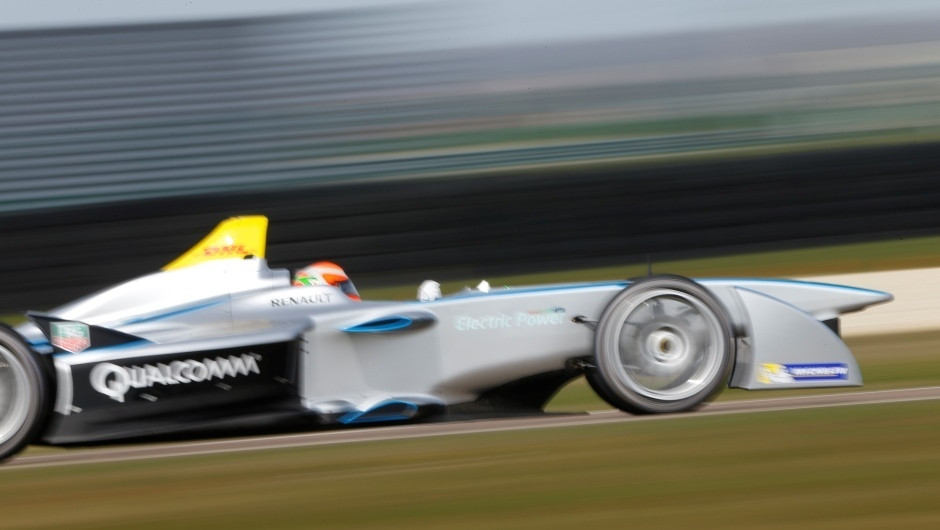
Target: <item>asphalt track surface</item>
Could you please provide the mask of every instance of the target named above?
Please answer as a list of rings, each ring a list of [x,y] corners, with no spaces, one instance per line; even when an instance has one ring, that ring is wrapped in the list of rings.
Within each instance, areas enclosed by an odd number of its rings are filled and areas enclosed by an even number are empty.
[[[548,414],[541,416],[507,419],[495,419],[320,431],[291,434],[166,443],[146,443],[116,447],[77,448],[66,451],[16,457],[0,466],[0,470],[64,466],[80,464],[107,463],[175,457],[307,447],[323,445],[384,441],[480,433],[505,432],[530,429],[574,427],[591,425],[689,418],[707,416],[859,405],[936,400],[940,399],[940,386],[878,391],[866,391],[819,395],[759,399],[710,403],[696,411],[687,413],[645,416],[635,416],[612,410],[567,414]]]

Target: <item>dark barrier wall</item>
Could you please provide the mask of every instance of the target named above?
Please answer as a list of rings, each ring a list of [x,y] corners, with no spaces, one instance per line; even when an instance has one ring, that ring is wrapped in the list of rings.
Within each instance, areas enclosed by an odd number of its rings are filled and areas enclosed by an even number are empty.
[[[295,267],[320,258],[339,261],[353,277],[367,277],[373,282],[417,282],[425,278],[465,278],[621,262],[643,262],[648,254],[658,258],[712,254],[745,249],[793,246],[940,232],[939,145],[918,145],[682,165],[534,175],[502,175],[423,182],[392,182],[251,195],[217,195],[148,201],[35,213],[6,219],[0,242],[4,252],[0,274],[4,309],[44,308],[68,300],[102,286],[158,269],[197,241],[221,219],[232,214],[265,213],[271,220],[268,257],[273,265]]]

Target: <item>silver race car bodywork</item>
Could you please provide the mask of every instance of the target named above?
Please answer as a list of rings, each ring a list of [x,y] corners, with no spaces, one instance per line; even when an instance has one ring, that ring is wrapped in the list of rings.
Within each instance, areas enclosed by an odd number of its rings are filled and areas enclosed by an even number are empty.
[[[288,270],[270,269],[264,256],[264,217],[232,218],[165,270],[121,284],[47,313],[29,313],[31,321],[14,330],[0,328],[0,455],[7,456],[30,442],[68,444],[235,426],[290,423],[351,424],[539,412],[561,385],[582,374],[603,399],[626,411],[644,413],[690,410],[727,386],[754,389],[861,385],[863,379],[856,361],[838,335],[838,316],[892,299],[887,293],[842,286],[768,279],[690,279],[658,275],[638,280],[476,290],[420,301],[355,301],[333,286],[293,287]]]

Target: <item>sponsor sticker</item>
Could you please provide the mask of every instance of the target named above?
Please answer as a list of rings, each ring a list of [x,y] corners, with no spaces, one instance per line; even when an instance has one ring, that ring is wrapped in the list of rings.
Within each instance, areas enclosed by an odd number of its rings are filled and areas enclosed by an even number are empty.
[[[847,364],[841,363],[792,364],[791,364],[763,363],[759,366],[758,377],[759,382],[767,384],[783,384],[810,381],[824,381],[847,380],[849,372]]]
[[[246,249],[243,245],[222,245],[220,246],[210,246],[204,247],[203,252],[204,256],[209,257],[217,257],[240,256],[248,253]]]
[[[126,393],[132,388],[150,388],[156,385],[171,385],[186,384],[240,377],[261,373],[259,365],[262,356],[252,352],[237,355],[219,356],[212,358],[176,360],[167,363],[147,364],[140,366],[120,366],[110,363],[101,363],[94,366],[90,373],[90,383],[93,389],[118,402],[124,402]]]
[[[553,307],[545,310],[521,311],[510,314],[502,313],[493,315],[475,316],[457,316],[453,325],[459,331],[482,331],[529,327],[535,327],[559,325],[565,322],[565,309],[560,307]]]
[[[90,331],[88,325],[75,322],[52,322],[50,328],[50,341],[53,346],[71,353],[78,353],[87,349],[91,346],[90,337]]]
[[[319,293],[315,294],[302,295],[272,299],[270,301],[272,307],[286,307],[303,305],[326,304],[331,303],[331,293]]]

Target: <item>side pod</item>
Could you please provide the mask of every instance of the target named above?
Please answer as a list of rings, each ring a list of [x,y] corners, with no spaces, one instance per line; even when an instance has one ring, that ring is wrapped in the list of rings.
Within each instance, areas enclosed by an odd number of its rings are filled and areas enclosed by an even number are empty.
[[[730,386],[747,389],[756,389],[857,386],[862,384],[862,376],[855,358],[841,339],[830,327],[810,314],[777,298],[747,288],[737,287],[735,291],[745,308],[744,337],[739,339],[736,363]]]
[[[437,318],[433,313],[422,311],[406,311],[386,315],[350,325],[341,328],[344,332],[352,334],[369,333],[390,333],[411,330],[423,329],[437,323]]]

